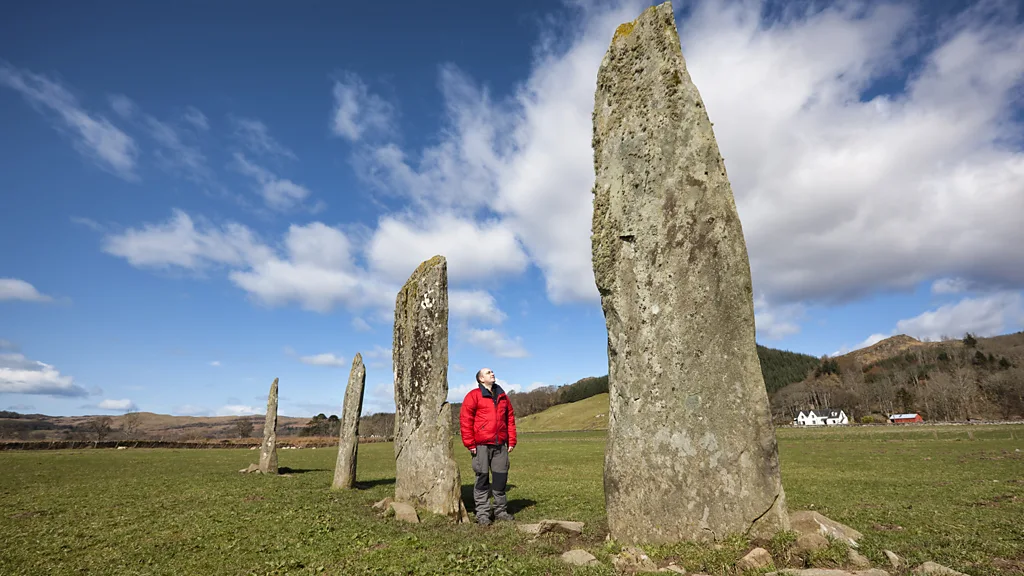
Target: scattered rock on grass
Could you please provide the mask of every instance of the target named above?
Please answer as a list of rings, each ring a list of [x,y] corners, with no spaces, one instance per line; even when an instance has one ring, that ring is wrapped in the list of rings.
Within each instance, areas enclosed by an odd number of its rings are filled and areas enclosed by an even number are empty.
[[[398,502],[391,502],[390,507],[394,512],[397,520],[413,523],[419,523],[419,519],[415,508],[410,504]]]
[[[889,576],[888,572],[874,568],[867,570],[858,570],[854,572],[848,572],[845,570],[838,570],[834,568],[806,568],[802,570],[794,570],[790,569],[777,572],[769,572],[764,576]]]
[[[824,536],[829,536],[844,541],[852,547],[858,547],[858,541],[864,536],[860,532],[848,526],[830,519],[815,511],[800,511],[790,513],[789,517],[792,530],[796,531],[802,535],[812,533],[818,533]]]
[[[758,547],[752,550],[739,560],[737,566],[741,571],[761,569],[772,564],[773,560],[769,552],[763,548]]]
[[[938,564],[934,562],[928,561],[915,568],[912,572],[913,574],[924,575],[953,576],[968,576],[962,573]]]
[[[902,565],[902,559],[898,555],[893,552],[889,550],[883,550],[884,554],[888,560],[892,568],[899,569]]]
[[[848,559],[851,566],[858,569],[862,569],[871,568],[871,563],[869,559],[855,550],[851,548],[848,551]]]
[[[581,534],[584,526],[584,522],[577,522],[558,520],[543,520],[535,524],[520,524],[516,527],[525,533],[538,535],[550,532],[563,533],[574,535]]]
[[[388,509],[393,500],[391,497],[387,497],[373,504],[372,507],[373,509],[382,511]]]
[[[254,463],[255,464],[251,464],[246,468],[239,470],[240,473],[260,473],[259,465]]]
[[[804,555],[811,552],[823,549],[828,547],[829,543],[828,539],[819,533],[815,532],[811,533],[803,534],[796,539],[793,550],[798,555]]]
[[[686,570],[682,567],[675,564],[669,564],[669,565],[660,569],[659,572],[663,572],[680,574],[684,575],[687,574]],[[694,576],[700,576],[699,574]]]
[[[565,562],[571,565],[582,566],[587,566],[600,564],[597,558],[587,551],[580,549],[573,549],[562,554],[561,559]]]
[[[634,546],[626,546],[617,555],[612,558],[612,562],[616,569],[626,572],[654,572],[658,570],[657,566],[643,550]]]

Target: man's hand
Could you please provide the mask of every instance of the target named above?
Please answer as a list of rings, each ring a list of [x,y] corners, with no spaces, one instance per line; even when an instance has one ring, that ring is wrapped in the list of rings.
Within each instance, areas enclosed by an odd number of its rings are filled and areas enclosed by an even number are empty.
[[[510,453],[514,450],[515,446],[509,446],[508,448],[508,452]]]
[[[472,448],[469,449],[470,453],[475,456],[477,452],[476,446]]]

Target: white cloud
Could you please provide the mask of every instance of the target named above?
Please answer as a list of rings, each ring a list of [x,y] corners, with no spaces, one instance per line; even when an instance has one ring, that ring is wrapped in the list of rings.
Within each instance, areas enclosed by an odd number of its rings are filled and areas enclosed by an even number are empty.
[[[853,347],[843,346],[838,350],[831,354],[832,357],[843,355],[853,351],[871,346],[883,340],[892,336],[892,334],[887,335],[879,333],[876,333],[871,335],[863,341]]]
[[[18,346],[14,342],[4,339],[0,339],[0,351],[5,350],[9,350],[18,351]]]
[[[87,396],[88,392],[82,387],[76,384],[71,376],[62,375],[56,368],[51,365],[26,358],[22,353],[0,353],[0,393],[38,394],[43,395],[73,397]]]
[[[197,146],[186,143],[183,138],[182,132],[170,124],[147,115],[145,119],[145,125],[151,137],[156,141],[159,146],[155,153],[159,165],[164,169],[173,174],[183,174],[192,181],[202,184],[214,181],[213,175],[207,165],[206,157]]]
[[[376,95],[369,93],[366,86],[358,76],[348,73],[334,83],[333,93],[335,104],[331,126],[334,133],[351,141],[357,141],[369,134],[386,132],[390,130],[394,112],[392,106]]]
[[[172,408],[171,413],[172,415],[185,416],[210,416],[210,410],[201,406],[186,404]]]
[[[897,324],[895,333],[903,333],[919,339],[926,338],[936,340],[944,335],[961,336],[967,331],[979,336],[993,336],[1024,327],[1024,299],[1019,292],[999,292],[975,298],[964,298],[955,303],[943,305],[936,309],[925,312],[913,318],[900,320]]]
[[[351,324],[352,328],[358,332],[367,332],[372,331],[372,328],[368,322],[360,317],[356,317],[352,319]]]
[[[191,270],[197,270],[213,265],[241,266],[247,263],[263,261],[272,257],[272,250],[261,244],[252,231],[242,225],[230,223],[219,229],[202,221],[196,223],[186,212],[176,209],[167,223],[159,224],[147,224],[137,229],[129,229],[122,233],[109,235],[104,238],[103,249],[107,253],[124,258],[134,266],[161,268],[175,266]]]
[[[385,217],[381,219],[367,251],[371,268],[391,280],[403,283],[419,264],[436,254],[444,255],[448,264],[448,274],[451,282],[473,282],[489,283],[501,275],[518,274],[524,270],[528,261],[513,233],[499,222],[493,221],[474,222],[458,218],[448,214],[438,214],[424,222],[412,223],[392,217]]]
[[[51,301],[52,297],[41,293],[31,284],[23,280],[12,278],[0,278],[0,301],[7,300],[18,300],[34,302],[44,302]]]
[[[755,323],[758,335],[771,340],[778,340],[800,332],[800,327],[798,321],[805,316],[804,307],[799,304],[769,305],[762,295],[754,300]]]
[[[701,3],[681,31],[688,68],[703,97],[729,171],[750,252],[755,286],[776,301],[852,299],[876,290],[907,288],[935,276],[961,277],[989,284],[1024,285],[1024,254],[1012,247],[1024,245],[1024,231],[1012,215],[1024,212],[1024,153],[1007,142],[1007,134],[1022,127],[1011,115],[1024,74],[1024,29],[1012,19],[986,19],[971,11],[948,23],[936,40],[916,37],[918,20],[909,5],[842,3],[808,14],[795,12],[768,26],[761,23],[759,3]],[[880,94],[863,103],[861,93],[898,68],[908,48],[935,46],[921,56],[922,68],[911,71],[904,94]]]
[[[962,278],[942,278],[933,282],[931,289],[932,293],[937,294],[957,294],[965,292],[971,289],[971,282]]]
[[[60,130],[70,130],[76,150],[97,162],[100,167],[126,180],[136,180],[135,167],[138,151],[134,140],[104,117],[86,112],[79,104],[74,95],[57,82],[29,71],[17,69],[5,62],[0,62],[0,84],[20,92],[39,112],[48,111],[55,114]]]
[[[212,361],[208,363],[210,364],[209,365],[213,367],[221,367],[222,365],[220,361]]]
[[[507,337],[502,333],[493,329],[469,329],[467,333],[467,341],[474,345],[480,347],[498,357],[505,358],[523,358],[529,355],[523,346],[520,338],[511,339]]]
[[[236,153],[234,165],[239,172],[254,179],[259,185],[259,192],[268,207],[280,211],[285,211],[300,205],[311,193],[308,189],[290,180],[279,177],[267,169],[253,163],[240,153]]]
[[[98,404],[98,408],[103,410],[120,411],[132,411],[137,409],[136,403],[129,399],[104,399]]]
[[[1024,213],[1024,154],[1019,150],[1020,116],[1016,114],[1024,68],[1024,29],[1012,18],[983,18],[974,10],[950,22],[937,38],[923,37],[911,5],[840,3],[817,11],[788,10],[769,23],[762,20],[763,2],[696,4],[680,27],[688,69],[707,105],[729,172],[748,244],[755,287],[774,306],[838,302],[880,290],[903,289],[935,277],[963,277],[987,286],[1024,286],[1024,233],[1014,214]],[[509,99],[498,100],[453,67],[442,68],[440,81],[448,118],[437,143],[417,153],[392,144],[368,146],[355,156],[364,177],[384,191],[406,195],[418,212],[405,222],[442,216],[470,221],[483,214],[513,235],[544,273],[548,296],[553,302],[596,301],[589,238],[592,203],[591,116],[597,69],[617,24],[633,19],[644,5],[612,10],[583,6],[580,31],[540,45],[529,77]],[[901,74],[909,53],[924,47],[920,68],[910,71],[905,94],[882,94],[861,102],[864,91]],[[775,336],[793,334],[799,323],[793,318],[778,323],[765,319],[762,323]],[[388,244],[378,260],[396,263],[395,248]],[[377,234],[387,238],[386,219]],[[400,229],[395,236],[420,237]]]
[[[506,314],[500,310],[493,296],[488,292],[480,290],[449,290],[449,307],[451,315],[456,318],[468,320],[475,320],[488,324],[500,324],[507,318]]]
[[[108,98],[111,108],[121,117],[125,119],[129,119],[137,113],[137,108],[135,104],[131,99],[124,95],[118,94],[114,95],[110,95]]]
[[[310,365],[319,366],[338,367],[342,367],[346,366],[345,359],[332,353],[323,353],[309,356],[303,356],[299,358],[300,362]]]
[[[232,122],[235,128],[235,136],[252,152],[259,155],[280,156],[295,159],[296,154],[275,140],[270,134],[268,127],[261,120],[242,118],[233,118]]]
[[[209,123],[207,117],[199,109],[189,106],[191,107],[187,107],[183,115],[183,119],[197,130],[206,131],[209,129]]]
[[[220,407],[215,412],[215,416],[233,416],[252,415],[265,414],[265,410],[261,410],[251,406],[238,404],[233,404]]]

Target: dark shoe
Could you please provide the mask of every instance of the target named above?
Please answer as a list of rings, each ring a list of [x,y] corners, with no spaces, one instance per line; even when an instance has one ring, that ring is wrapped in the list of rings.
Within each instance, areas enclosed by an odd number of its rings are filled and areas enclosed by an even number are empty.
[[[498,512],[495,516],[495,521],[514,521],[514,516],[506,511],[501,511],[503,512]]]
[[[477,518],[477,524],[484,527],[488,526],[492,524],[492,522],[489,517],[483,516]]]

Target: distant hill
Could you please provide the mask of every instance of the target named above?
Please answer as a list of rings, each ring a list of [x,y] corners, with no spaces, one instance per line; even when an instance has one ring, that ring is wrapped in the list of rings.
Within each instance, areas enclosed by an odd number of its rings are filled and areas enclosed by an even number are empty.
[[[884,419],[889,413],[918,412],[928,421],[964,421],[970,419],[1000,420],[1024,417],[1024,331],[1012,334],[983,338],[968,334],[961,338],[935,342],[921,341],[906,335],[896,335],[864,348],[824,361],[805,378],[777,389],[771,398],[774,419],[780,423],[790,421],[799,410],[811,408],[841,408],[853,419]]]
[[[593,430],[608,429],[607,419],[609,408],[609,393],[603,393],[585,399],[570,403],[556,405],[542,412],[517,419],[517,431],[528,432],[534,432],[568,430]]]

